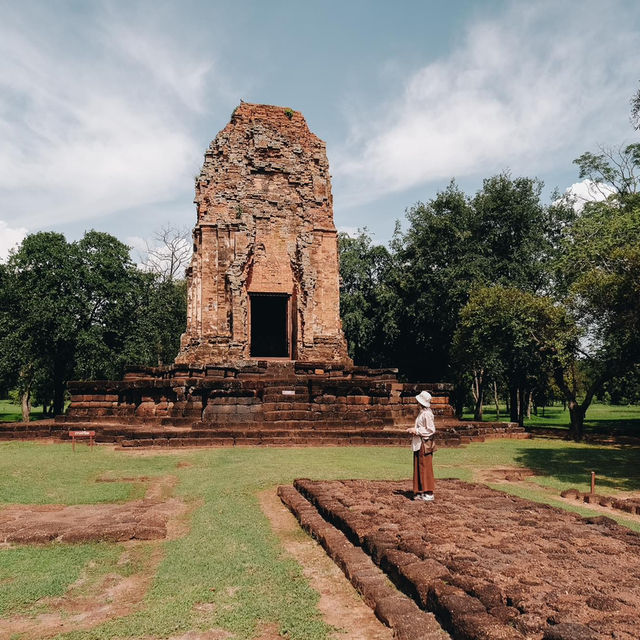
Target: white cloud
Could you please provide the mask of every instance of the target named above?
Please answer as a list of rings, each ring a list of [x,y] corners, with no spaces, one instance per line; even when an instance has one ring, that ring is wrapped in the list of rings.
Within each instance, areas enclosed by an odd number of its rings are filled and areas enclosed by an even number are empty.
[[[161,29],[155,30],[150,21],[131,22],[109,13],[106,5],[97,5],[66,20],[58,19],[41,5],[37,11],[4,7],[0,28],[0,128],[0,199],[3,212],[11,212],[12,223],[34,228],[98,217],[107,213],[164,202],[189,186],[203,153],[189,126],[205,106],[205,89],[213,81],[214,62],[185,47]]]
[[[581,153],[594,141],[600,141],[628,126],[628,99],[638,81],[635,51],[640,50],[640,34],[625,22],[625,12],[600,3],[586,2],[577,7],[568,3],[511,3],[507,11],[497,18],[475,22],[469,26],[458,48],[447,57],[428,64],[406,80],[403,93],[384,105],[375,105],[371,111],[349,115],[353,124],[347,145],[335,155],[334,171],[349,204],[361,204],[387,193],[404,190],[426,182],[495,172],[507,168],[531,174],[549,168],[565,153]]]
[[[7,258],[10,250],[18,246],[27,234],[27,229],[22,227],[16,228],[12,228],[4,221],[0,220],[0,262],[4,262]]]
[[[575,183],[568,187],[565,192],[573,201],[573,208],[577,211],[581,211],[587,202],[598,202],[606,199],[616,191],[613,188],[605,184],[595,182],[589,179],[586,179]]]

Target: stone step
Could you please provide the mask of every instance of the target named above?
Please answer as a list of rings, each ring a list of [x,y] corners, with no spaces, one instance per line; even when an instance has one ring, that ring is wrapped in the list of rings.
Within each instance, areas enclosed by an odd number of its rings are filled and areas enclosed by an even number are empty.
[[[130,439],[124,438],[118,441],[123,447],[192,446],[296,446],[406,446],[406,439],[392,438],[375,438],[357,435],[352,435],[348,437],[340,437],[328,435],[314,437],[290,436],[285,437],[266,435],[265,436],[219,437],[186,437],[166,438],[162,437],[152,438],[136,438]],[[442,447],[456,447],[461,445],[460,440],[448,440],[438,445]]]

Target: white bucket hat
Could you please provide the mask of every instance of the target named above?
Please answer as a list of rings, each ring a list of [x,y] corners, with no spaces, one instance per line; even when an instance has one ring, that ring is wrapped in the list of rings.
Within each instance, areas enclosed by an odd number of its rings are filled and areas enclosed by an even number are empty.
[[[429,408],[431,403],[432,396],[426,391],[421,391],[415,398],[419,404],[425,407]]]

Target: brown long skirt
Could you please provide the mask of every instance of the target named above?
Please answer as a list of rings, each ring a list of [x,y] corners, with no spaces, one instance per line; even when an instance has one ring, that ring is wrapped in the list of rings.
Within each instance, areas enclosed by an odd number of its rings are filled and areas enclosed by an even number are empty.
[[[414,452],[413,477],[413,490],[414,494],[429,492],[433,492],[435,488],[435,481],[433,469],[433,452],[427,452],[423,441],[419,451]]]

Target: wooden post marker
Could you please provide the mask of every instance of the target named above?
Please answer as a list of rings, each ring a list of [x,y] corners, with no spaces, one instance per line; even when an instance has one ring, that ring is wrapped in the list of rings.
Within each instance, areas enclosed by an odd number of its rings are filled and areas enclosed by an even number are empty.
[[[595,492],[595,471],[592,471],[591,474],[591,494],[593,495]]]
[[[69,431],[69,435],[72,439],[72,449],[75,453],[75,444],[76,438],[89,438],[89,445],[92,450],[94,445],[95,431],[83,430],[72,430],[74,431]]]

